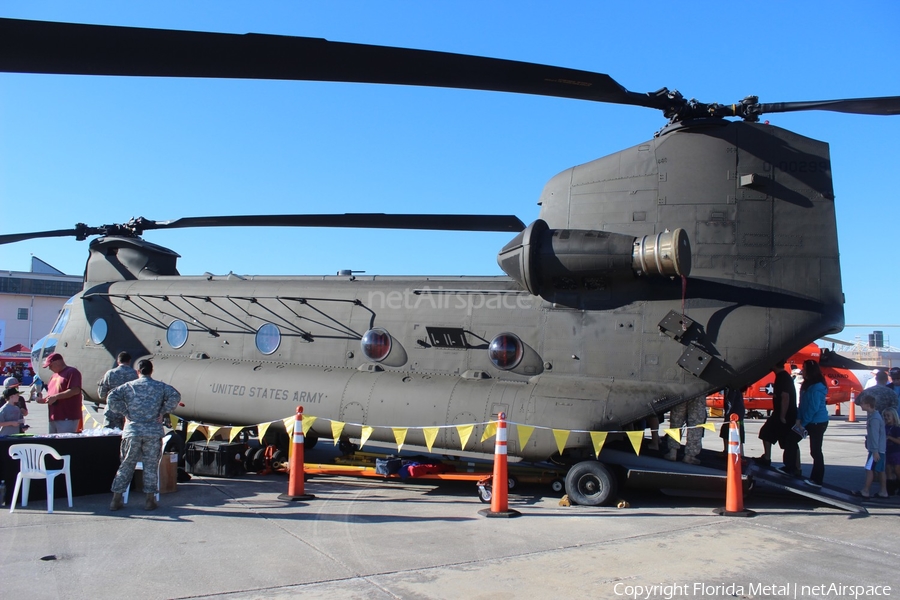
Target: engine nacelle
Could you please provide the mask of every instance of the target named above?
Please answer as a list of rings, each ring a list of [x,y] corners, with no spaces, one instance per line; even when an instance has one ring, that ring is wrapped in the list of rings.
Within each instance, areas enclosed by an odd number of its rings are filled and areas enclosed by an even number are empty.
[[[691,267],[691,247],[686,233],[682,228],[641,237],[603,231],[564,229],[550,229],[545,221],[538,219],[507,244],[498,255],[498,263],[502,270],[518,282],[534,296],[554,290],[596,289],[598,281],[620,280],[643,276],[669,277],[689,275]]]

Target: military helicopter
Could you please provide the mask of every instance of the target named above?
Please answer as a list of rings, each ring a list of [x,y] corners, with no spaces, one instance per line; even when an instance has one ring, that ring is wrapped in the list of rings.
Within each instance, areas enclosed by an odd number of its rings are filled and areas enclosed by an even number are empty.
[[[452,451],[461,447],[455,424],[485,423],[503,411],[511,423],[539,428],[523,446],[510,435],[509,454],[532,462],[553,458],[571,466],[564,486],[579,504],[602,504],[614,496],[616,480],[608,465],[595,459],[590,431],[619,431],[639,419],[734,384],[759,380],[775,361],[844,326],[843,298],[828,144],[758,121],[761,114],[810,109],[889,116],[900,113],[900,97],[773,103],[750,96],[731,104],[702,103],[665,88],[649,93],[630,92],[606,74],[491,58],[272,35],[241,35],[0,19],[0,71],[55,74],[308,80],[411,85],[503,91],[659,109],[669,122],[650,140],[555,175],[540,194],[540,215],[527,227],[514,216],[361,214],[194,217],[162,222],[138,217],[127,223],[0,236],[0,244],[40,237],[91,237],[83,291],[69,301],[54,329],[35,354],[35,364],[55,349],[80,368],[86,381],[98,380],[120,350],[155,360],[155,375],[180,389],[185,399],[180,417],[224,424],[249,425],[292,415],[297,404],[318,417],[311,434],[332,437],[329,420],[347,423],[344,434],[359,437],[362,425],[375,426],[370,439],[394,442],[391,427],[410,427],[406,444],[427,445],[420,427],[441,427],[433,447]],[[343,273],[333,276],[183,276],[177,269],[178,253],[143,239],[144,232],[169,228],[244,225],[412,228],[511,232],[515,236],[500,250],[497,260],[507,277],[388,277]],[[492,442],[475,438],[465,449],[491,454]],[[571,431],[561,453],[550,429]]]

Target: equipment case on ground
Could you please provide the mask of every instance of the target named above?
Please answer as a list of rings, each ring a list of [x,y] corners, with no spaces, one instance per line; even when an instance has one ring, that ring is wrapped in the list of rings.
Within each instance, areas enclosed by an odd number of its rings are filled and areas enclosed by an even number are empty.
[[[244,473],[243,466],[243,452],[244,448],[242,444],[220,441],[213,441],[209,442],[192,442],[187,445],[185,456],[185,466],[187,473],[210,476],[229,477],[239,476]]]

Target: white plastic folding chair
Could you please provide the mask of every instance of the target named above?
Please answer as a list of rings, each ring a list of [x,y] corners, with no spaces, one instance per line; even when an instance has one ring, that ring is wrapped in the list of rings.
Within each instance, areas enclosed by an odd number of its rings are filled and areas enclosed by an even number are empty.
[[[45,479],[47,490],[47,513],[53,513],[54,493],[54,483],[55,477],[61,474],[65,477],[69,508],[73,506],[69,455],[61,455],[52,447],[41,444],[14,444],[9,447],[9,454],[12,459],[20,461],[20,468],[17,476],[9,512],[14,512],[17,498],[22,490],[21,507],[27,506],[30,489],[30,483],[32,479]],[[61,469],[47,470],[46,465],[46,459],[48,455],[64,463]]]
[[[162,439],[162,448],[161,461],[165,450],[166,445],[173,434],[169,433],[164,437]],[[123,494],[123,503],[127,505],[128,503],[129,495],[131,487],[131,482],[129,482],[129,486]],[[135,467],[135,471],[139,470],[143,471],[143,466],[142,462],[138,462]],[[155,498],[158,503],[160,496],[158,491],[155,494]]]

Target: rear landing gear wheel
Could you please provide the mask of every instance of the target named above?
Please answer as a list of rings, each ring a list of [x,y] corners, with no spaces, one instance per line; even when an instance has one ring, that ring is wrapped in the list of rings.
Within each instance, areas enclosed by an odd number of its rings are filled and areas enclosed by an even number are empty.
[[[614,498],[616,490],[616,480],[604,464],[594,460],[588,460],[577,463],[568,471],[565,481],[565,489],[570,500],[579,505],[590,506],[600,506],[610,502]]]
[[[560,478],[555,478],[550,484],[551,490],[555,493],[561,493],[565,488],[565,481]]]

